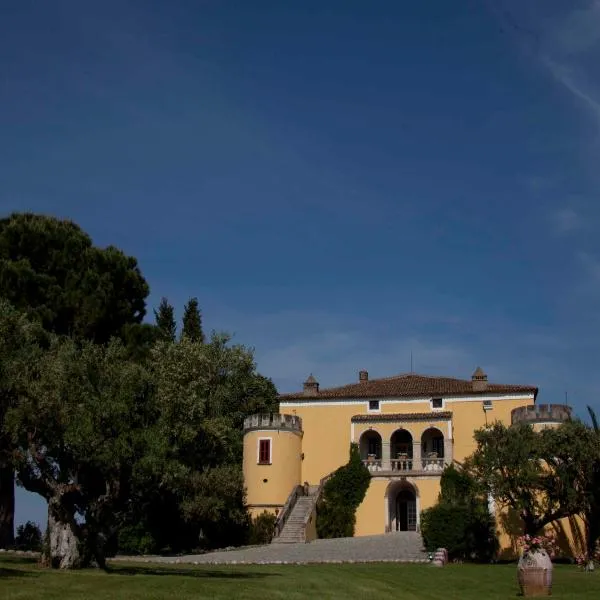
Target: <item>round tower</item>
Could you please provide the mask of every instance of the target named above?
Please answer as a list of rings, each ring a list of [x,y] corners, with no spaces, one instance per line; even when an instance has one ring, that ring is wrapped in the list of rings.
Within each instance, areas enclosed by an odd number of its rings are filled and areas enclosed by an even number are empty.
[[[562,423],[571,419],[572,413],[572,408],[566,405],[552,404],[542,404],[538,405],[532,405],[516,408],[511,411],[511,425],[524,423],[531,424],[536,431],[549,427],[557,427]]]
[[[302,422],[299,416],[275,413],[269,414],[257,414],[247,417],[244,422],[243,457],[243,473],[247,494],[247,504],[251,515],[255,516],[265,511],[277,513],[285,504],[294,487],[301,484],[302,438]]]

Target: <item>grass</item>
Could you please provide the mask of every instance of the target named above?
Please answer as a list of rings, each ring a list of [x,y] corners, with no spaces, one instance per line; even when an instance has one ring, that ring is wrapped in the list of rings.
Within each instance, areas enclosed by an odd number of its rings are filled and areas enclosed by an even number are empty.
[[[43,570],[33,561],[17,557],[3,556],[0,560],[0,598],[7,600],[35,599],[40,600],[113,600],[118,599],[141,600],[209,598],[214,600],[275,599],[293,600],[311,597],[327,599],[372,598],[390,598],[401,597],[405,600],[483,600],[517,598],[516,565],[450,565],[441,569],[426,565],[386,564],[295,566],[246,566],[232,567],[190,566],[164,566],[144,564],[114,564],[110,573],[93,570],[62,572]],[[600,597],[600,572],[584,573],[571,566],[555,566],[553,594],[555,600],[591,600]]]

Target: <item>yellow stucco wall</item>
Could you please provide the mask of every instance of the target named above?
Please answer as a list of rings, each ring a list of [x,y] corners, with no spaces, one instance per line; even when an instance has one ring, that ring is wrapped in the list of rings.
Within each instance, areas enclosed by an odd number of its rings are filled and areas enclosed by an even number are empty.
[[[260,513],[266,509],[272,510],[276,507],[283,506],[294,486],[301,485],[301,468],[302,436],[297,432],[284,429],[262,429],[247,432],[244,437],[243,472],[247,493],[247,503],[253,516]],[[258,464],[258,445],[259,439],[271,439],[271,465]]]
[[[386,533],[390,525],[390,502],[393,509],[397,492],[403,488],[412,488],[416,494],[417,502],[417,524],[420,519],[420,512],[436,504],[438,499],[440,488],[439,482],[440,478],[436,476],[406,477],[404,481],[385,477],[373,477],[364,499],[356,513],[355,536],[377,535]]]
[[[347,462],[350,441],[359,442],[361,433],[370,427],[379,432],[385,442],[389,440],[393,432],[401,428],[409,430],[415,441],[420,440],[423,432],[430,426],[435,426],[447,437],[450,433],[446,422],[437,419],[428,399],[421,401],[382,401],[380,413],[369,412],[367,401],[340,403],[313,402],[309,403],[282,403],[281,412],[301,416],[304,434],[302,445],[304,456],[301,479],[315,485],[323,477]],[[475,450],[474,431],[497,420],[510,424],[511,411],[515,408],[532,404],[534,400],[531,394],[518,399],[493,400],[493,409],[484,412],[481,399],[465,401],[445,400],[442,410],[452,412],[451,427],[454,460],[462,461]],[[409,413],[431,413],[431,418],[424,421],[395,423],[350,423],[353,415],[404,414]]]

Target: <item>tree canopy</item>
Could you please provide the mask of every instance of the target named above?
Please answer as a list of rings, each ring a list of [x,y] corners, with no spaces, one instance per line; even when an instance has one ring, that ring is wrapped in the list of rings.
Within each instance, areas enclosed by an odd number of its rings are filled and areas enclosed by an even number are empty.
[[[536,433],[530,425],[506,426],[500,423],[476,432],[477,449],[467,462],[467,466],[475,477],[493,496],[500,505],[514,510],[523,521],[525,534],[536,535],[550,522],[582,512],[593,461],[594,446],[589,428],[579,421],[572,421],[555,428],[548,428]]]
[[[93,246],[91,239],[80,227],[71,221],[29,213],[15,213],[0,221],[0,297],[6,298],[13,306],[41,322],[48,331],[103,343],[115,335],[120,335],[123,327],[128,324],[142,322],[145,314],[145,300],[150,290],[138,267],[136,259],[111,246],[100,248]]]
[[[13,307],[44,327],[47,331],[77,339],[87,339],[97,343],[105,343],[113,336],[123,337],[126,341],[131,355],[143,357],[154,336],[152,331],[141,323],[145,313],[145,300],[149,292],[148,285],[142,276],[135,260],[114,247],[100,248],[93,246],[91,239],[80,227],[71,221],[30,213],[14,213],[0,220],[0,297],[8,301]],[[10,545],[13,539],[14,489],[13,470],[6,460],[0,460],[0,545]],[[4,437],[4,452],[7,456],[7,441]],[[0,411],[0,430],[3,416]]]

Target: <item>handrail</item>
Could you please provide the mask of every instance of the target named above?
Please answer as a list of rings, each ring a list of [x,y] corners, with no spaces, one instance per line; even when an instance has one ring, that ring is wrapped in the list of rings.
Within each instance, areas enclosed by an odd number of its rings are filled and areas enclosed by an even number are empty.
[[[282,509],[277,516],[275,524],[273,538],[279,537],[285,525],[285,524],[295,505],[298,497],[304,495],[304,486],[300,485],[296,485],[292,490]]]
[[[317,504],[321,497],[325,486],[329,479],[334,475],[335,471],[330,473],[324,477],[320,479],[319,485],[314,495],[313,494],[314,499],[311,511],[305,516],[304,521],[304,530],[306,533],[306,527],[316,513],[317,508]]]

